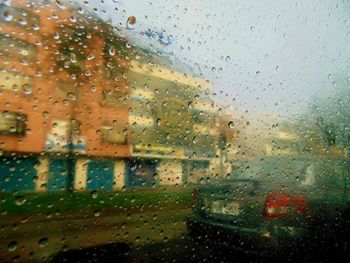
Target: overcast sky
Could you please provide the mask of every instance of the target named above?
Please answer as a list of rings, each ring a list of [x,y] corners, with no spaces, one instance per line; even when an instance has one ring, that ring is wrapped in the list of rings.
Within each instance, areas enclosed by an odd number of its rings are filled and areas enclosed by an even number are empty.
[[[277,1],[259,0],[191,0],[187,1],[165,0],[110,0],[100,1],[94,0],[90,6],[96,7],[100,15],[105,14],[117,25],[129,34],[138,36],[140,32],[148,29],[163,30],[174,37],[174,42],[164,50],[171,52],[198,72],[202,72],[205,79],[211,80],[216,88],[215,92],[221,94],[220,98],[236,112],[276,112],[283,115],[288,115],[305,111],[306,105],[318,96],[327,96],[343,85],[350,72],[350,1],[313,0],[291,1],[281,0]],[[136,28],[127,31],[125,22],[129,16],[135,16],[137,20]]]

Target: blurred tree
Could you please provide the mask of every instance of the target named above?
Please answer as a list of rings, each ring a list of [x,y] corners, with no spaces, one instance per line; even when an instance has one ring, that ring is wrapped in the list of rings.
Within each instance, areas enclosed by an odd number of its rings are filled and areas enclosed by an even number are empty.
[[[316,124],[319,130],[327,144],[328,147],[336,146],[349,149],[350,123],[350,108],[347,106],[350,105],[349,79],[345,79],[342,81],[338,81],[339,85],[338,89],[334,92],[326,99],[322,99],[320,98],[314,102],[311,108],[311,113],[313,120]]]

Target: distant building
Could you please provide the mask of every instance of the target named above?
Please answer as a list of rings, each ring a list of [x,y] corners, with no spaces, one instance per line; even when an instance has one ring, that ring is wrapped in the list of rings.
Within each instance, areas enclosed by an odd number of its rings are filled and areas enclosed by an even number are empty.
[[[137,54],[137,58],[131,60],[128,76],[131,106],[129,113],[129,124],[132,138],[131,145],[131,166],[136,168],[131,172],[130,185],[137,185],[142,183],[140,170],[148,171],[149,176],[156,174],[158,178],[152,182],[167,185],[181,184],[185,181],[197,181],[202,177],[209,176],[209,161],[214,158],[216,153],[217,133],[215,125],[215,117],[217,109],[208,94],[212,88],[210,84],[200,78],[191,76],[189,71],[184,71],[185,66],[177,67],[176,63],[164,57],[160,58],[150,52],[139,49],[134,49]],[[152,184],[151,178],[147,183]]]

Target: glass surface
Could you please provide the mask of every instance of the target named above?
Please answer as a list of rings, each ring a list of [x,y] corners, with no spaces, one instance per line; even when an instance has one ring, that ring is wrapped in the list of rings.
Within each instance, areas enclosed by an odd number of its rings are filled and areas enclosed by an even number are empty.
[[[299,1],[247,0],[243,1],[169,0],[150,1],[130,0],[0,0],[0,262],[217,262],[346,261],[349,256],[350,176],[349,152],[350,148],[350,6],[348,1],[317,0]]]

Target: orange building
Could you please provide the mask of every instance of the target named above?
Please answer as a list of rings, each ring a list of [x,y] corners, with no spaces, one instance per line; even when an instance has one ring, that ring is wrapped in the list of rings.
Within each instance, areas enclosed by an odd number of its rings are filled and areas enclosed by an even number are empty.
[[[125,46],[125,41],[117,36],[111,27],[89,14],[81,15],[83,9],[61,8],[57,4],[42,0],[40,4],[22,0],[9,5],[1,4],[0,35],[0,147],[2,159],[0,170],[0,190],[22,189],[26,190],[65,189],[69,187],[79,189],[89,188],[88,182],[97,178],[106,165],[110,169],[111,181],[107,188],[123,186],[122,176],[125,170],[125,164],[118,159],[130,156],[127,131],[128,117],[128,106],[126,80],[128,50]],[[102,165],[92,165],[94,158],[108,158]],[[90,188],[103,188],[102,178],[100,182],[93,182]],[[36,174],[34,179],[29,177],[23,178],[23,171],[27,174]],[[65,176],[54,175],[61,170],[67,171]],[[69,178],[71,172],[76,179]],[[88,171],[96,169],[97,173]]]
[[[173,185],[182,184],[186,181],[195,181],[213,174],[218,165],[212,161],[228,142],[231,133],[223,134],[227,125],[214,125],[218,108],[209,96],[212,85],[197,76],[191,76],[191,70],[174,60],[131,45],[107,23],[77,6],[70,6],[66,2],[64,6],[44,0],[35,2],[20,0],[7,4],[0,4],[0,191],[92,190],[99,189],[110,190],[125,187],[152,187],[156,185]]]

